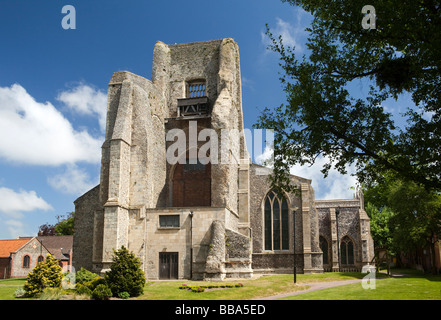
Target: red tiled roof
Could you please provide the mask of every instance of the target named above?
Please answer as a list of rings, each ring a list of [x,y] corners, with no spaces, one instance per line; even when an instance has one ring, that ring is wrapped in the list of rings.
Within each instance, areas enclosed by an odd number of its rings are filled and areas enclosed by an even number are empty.
[[[0,240],[0,257],[9,257],[11,252],[15,252],[24,245],[32,239],[33,238],[24,238],[20,239],[14,239]]]

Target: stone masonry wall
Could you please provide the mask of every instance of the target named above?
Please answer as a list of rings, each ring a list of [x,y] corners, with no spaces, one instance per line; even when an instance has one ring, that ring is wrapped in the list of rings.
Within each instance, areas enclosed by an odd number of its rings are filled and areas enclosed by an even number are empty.
[[[99,200],[100,184],[83,195],[75,201],[75,214],[74,227],[75,231],[73,239],[73,265],[78,271],[82,266],[90,271],[93,267],[92,263],[93,257],[95,215],[95,211],[102,210]]]

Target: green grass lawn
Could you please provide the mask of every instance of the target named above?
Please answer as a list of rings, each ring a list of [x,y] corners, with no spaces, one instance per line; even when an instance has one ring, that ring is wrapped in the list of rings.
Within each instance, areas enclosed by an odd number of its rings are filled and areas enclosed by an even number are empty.
[[[284,300],[441,300],[441,275],[436,276],[426,275],[412,271],[411,274],[401,277],[389,277],[375,280],[375,289],[364,289],[360,283],[353,284],[310,292],[281,299]]]
[[[193,281],[184,280],[176,281],[157,281],[149,282],[146,286],[143,295],[137,298],[143,300],[243,300],[272,295],[284,292],[292,292],[298,290],[303,290],[307,288],[303,285],[294,285],[293,280],[293,276],[285,275],[277,275],[273,276],[265,276],[255,280],[246,280],[215,282]],[[222,289],[197,293],[177,288],[183,284],[194,286],[206,284],[226,284],[224,283],[233,284],[242,283],[244,287]]]
[[[186,280],[172,281],[151,281],[146,284],[144,294],[136,299],[147,300],[244,300],[258,298],[307,289],[307,283],[332,281],[356,279],[362,279],[367,274],[355,273],[325,273],[314,275],[297,275],[297,284],[293,284],[293,275],[279,275],[263,276],[254,280],[241,280],[218,282],[190,281]],[[419,272],[404,270],[393,271],[407,273],[407,277],[388,277],[382,274],[377,274],[376,289],[365,290],[360,283],[353,284],[310,292],[286,298],[286,299],[319,300],[327,299],[338,300],[365,300],[369,299],[380,300],[410,300],[414,299],[423,300],[441,300],[441,276],[424,275]],[[8,279],[0,281],[0,300],[10,300],[15,299],[14,294],[15,290],[24,284],[24,279]],[[178,289],[183,284],[191,285],[214,284],[236,284],[240,282],[244,287],[222,289],[197,293],[186,290]]]
[[[16,290],[24,285],[25,279],[21,279],[16,278],[18,279],[6,279],[0,280],[0,300],[10,300],[17,299],[14,297],[14,293]]]
[[[143,295],[137,298],[144,300],[243,300],[252,299],[275,295],[307,289],[306,283],[316,282],[346,280],[355,279],[361,279],[366,275],[359,273],[323,273],[325,274],[307,275],[297,275],[297,284],[293,284],[293,275],[279,275],[263,276],[254,280],[245,280],[218,282],[213,282],[213,284],[231,283],[232,284],[243,283],[244,287],[209,291],[201,293],[196,293],[185,290],[176,290],[176,288],[183,284],[191,285],[206,284],[208,282],[198,281],[189,281],[185,280],[177,281],[157,281],[149,282],[146,287]]]

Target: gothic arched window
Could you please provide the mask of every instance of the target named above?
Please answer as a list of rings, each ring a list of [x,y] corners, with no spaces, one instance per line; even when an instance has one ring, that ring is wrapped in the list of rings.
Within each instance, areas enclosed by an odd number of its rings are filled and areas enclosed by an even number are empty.
[[[354,264],[354,248],[353,241],[347,236],[345,236],[341,241],[340,247],[341,255],[341,264],[344,265],[350,265]]]
[[[289,250],[289,217],[288,202],[284,196],[276,190],[272,190],[267,195],[265,199],[264,210],[264,244],[265,250]]]
[[[37,264],[44,261],[44,257],[41,255],[39,256],[38,256],[37,260]]]
[[[321,251],[322,249],[323,255],[323,264],[325,265],[329,264],[329,255],[328,250],[329,252],[328,242],[324,237],[320,236],[319,239],[319,243]]]
[[[23,262],[22,267],[25,268],[29,268],[30,266],[30,257],[29,255],[25,255],[23,258]]]

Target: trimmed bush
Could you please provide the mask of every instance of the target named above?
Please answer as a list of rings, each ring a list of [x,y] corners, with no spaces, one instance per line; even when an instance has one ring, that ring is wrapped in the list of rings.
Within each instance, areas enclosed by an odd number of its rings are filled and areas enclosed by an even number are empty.
[[[92,296],[92,290],[85,285],[83,284],[76,284],[76,293],[80,295],[84,294],[90,296]]]
[[[117,295],[122,299],[128,299],[130,296],[131,295],[127,292],[121,292]]]
[[[101,277],[97,275],[96,277],[91,280],[87,282],[83,283],[83,285],[90,289],[92,292],[98,285],[102,284],[106,284],[105,279]]]
[[[28,275],[25,282],[24,287],[27,296],[34,296],[38,294],[42,293],[45,288],[59,288],[61,285],[63,277],[62,269],[58,263],[58,260],[53,257],[53,256],[49,254],[44,262],[40,262]]]
[[[113,262],[110,267],[110,271],[107,272],[104,278],[107,284],[116,298],[121,292],[127,292],[132,297],[140,296],[143,292],[145,283],[145,274],[140,268],[141,264],[140,260],[131,252],[130,253],[123,245],[120,250],[114,251]]]
[[[79,284],[83,284],[86,282],[87,282],[91,281],[97,277],[99,277],[99,275],[81,267],[80,270],[75,273],[76,278],[75,279],[76,283]]]
[[[106,300],[112,297],[112,292],[110,288],[104,284],[100,284],[93,290],[92,294],[92,298],[96,300]]]

